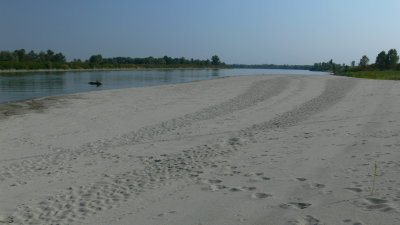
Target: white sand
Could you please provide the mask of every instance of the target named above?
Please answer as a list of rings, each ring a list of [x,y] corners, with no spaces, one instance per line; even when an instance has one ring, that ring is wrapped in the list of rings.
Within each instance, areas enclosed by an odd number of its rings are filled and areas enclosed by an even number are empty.
[[[181,84],[86,93],[40,99],[17,105],[1,106],[11,115],[0,117],[0,224],[38,224],[203,225],[267,224],[276,225],[344,225],[400,224],[400,83],[396,81],[364,80],[330,76],[276,75],[243,76]],[[37,110],[14,109],[24,104],[44,107]],[[376,163],[378,176],[372,176]]]

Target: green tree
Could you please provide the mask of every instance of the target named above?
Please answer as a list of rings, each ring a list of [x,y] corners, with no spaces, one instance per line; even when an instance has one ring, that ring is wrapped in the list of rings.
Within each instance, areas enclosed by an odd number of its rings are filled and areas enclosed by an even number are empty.
[[[218,56],[217,55],[213,55],[215,56],[212,56],[211,60],[211,64],[214,65],[220,65],[221,63],[221,62]]]
[[[386,68],[387,60],[386,52],[385,51],[381,51],[376,58],[376,62],[375,63],[378,68],[383,70],[384,69]]]
[[[14,53],[15,56],[14,57],[15,60],[21,62],[25,60],[25,49],[18,49],[20,50],[15,50]]]
[[[99,55],[93,55],[89,58],[89,62],[91,63],[98,64],[102,62],[103,60],[102,55],[98,54]]]
[[[46,56],[46,61],[49,62],[53,61],[54,53],[53,51],[49,49],[48,51],[47,49]]]
[[[188,64],[186,59],[183,57],[182,57],[178,59],[179,64]]]
[[[46,62],[47,60],[47,56],[45,52],[41,51],[38,56],[40,62]]]
[[[167,56],[164,56],[163,58],[165,62],[167,65],[172,64],[172,58]]]
[[[369,62],[369,58],[365,55],[363,56],[362,56],[361,60],[360,58],[359,66],[364,67],[366,67],[367,66]]]
[[[13,56],[11,52],[7,51],[0,51],[0,61],[13,61]]]
[[[386,68],[391,69],[397,68],[396,67],[396,66],[399,60],[399,57],[397,53],[396,49],[390,49],[387,54],[386,57]]]
[[[329,70],[333,71],[335,74],[335,71],[333,59],[332,59],[328,62],[329,64]]]
[[[58,53],[54,55],[52,59],[53,62],[62,62],[62,63],[66,62],[66,60],[65,56],[61,53]]]
[[[32,49],[26,56],[26,61],[35,62],[39,61],[38,60],[38,56]]]

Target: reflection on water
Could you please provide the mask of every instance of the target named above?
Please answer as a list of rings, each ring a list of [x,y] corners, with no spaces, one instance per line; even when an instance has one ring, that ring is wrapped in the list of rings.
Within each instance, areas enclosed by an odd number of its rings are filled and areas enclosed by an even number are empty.
[[[6,74],[0,74],[0,102],[5,102],[22,100],[26,99],[60,94],[112,89],[135,87],[187,82],[191,81],[213,79],[224,76],[248,75],[261,74],[307,74],[324,75],[325,73],[300,70],[280,70],[258,69],[198,69],[196,70],[145,70],[123,71],[105,71],[83,72],[62,72]],[[103,82],[102,86],[89,85],[88,82],[97,80]]]

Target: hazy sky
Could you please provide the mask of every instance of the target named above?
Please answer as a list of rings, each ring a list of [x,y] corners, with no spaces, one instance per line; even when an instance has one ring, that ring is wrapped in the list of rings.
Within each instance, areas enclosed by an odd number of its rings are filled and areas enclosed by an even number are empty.
[[[101,54],[105,57],[125,56],[136,57],[160,57],[165,56],[207,59],[216,53],[223,62],[230,63],[261,64],[265,63],[282,64],[311,64],[315,62],[326,61],[332,58],[335,62],[348,64],[353,60],[358,61],[365,53],[374,63],[376,55],[381,51],[395,48],[400,52],[400,0],[210,0],[0,0],[0,50],[13,50],[22,48],[37,51],[51,49],[65,54],[68,60],[75,58],[87,59],[90,55]]]

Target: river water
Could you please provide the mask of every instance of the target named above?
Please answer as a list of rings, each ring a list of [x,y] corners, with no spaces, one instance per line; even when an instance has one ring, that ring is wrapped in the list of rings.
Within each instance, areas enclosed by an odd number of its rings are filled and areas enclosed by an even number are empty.
[[[188,82],[198,80],[203,80],[214,79],[227,76],[267,74],[296,74],[319,75],[325,75],[329,73],[321,72],[313,72],[305,70],[289,70],[267,69],[192,69],[166,70],[159,69],[155,70],[110,71],[71,72],[44,72],[26,73],[0,74],[0,103],[17,101],[40,97],[71,93],[124,88],[150,86],[165,84]],[[96,80],[104,82],[101,86],[90,85],[87,83]]]

